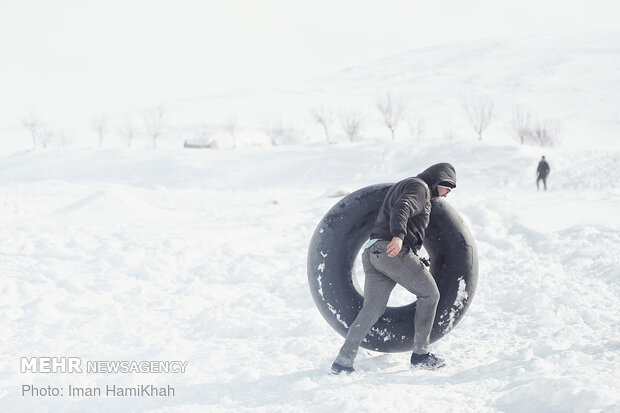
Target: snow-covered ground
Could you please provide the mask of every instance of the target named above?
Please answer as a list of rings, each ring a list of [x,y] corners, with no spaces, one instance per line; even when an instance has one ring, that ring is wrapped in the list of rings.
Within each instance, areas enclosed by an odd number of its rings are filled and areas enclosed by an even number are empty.
[[[376,139],[353,144],[311,144],[282,147],[243,147],[233,150],[133,149],[72,149],[14,153],[0,158],[0,278],[1,304],[0,411],[111,411],[212,412],[275,411],[566,412],[620,412],[620,279],[620,153],[614,150],[545,149],[552,170],[547,193],[535,189],[535,168],[542,153],[539,148],[465,140],[449,142]],[[408,372],[408,354],[384,354],[362,351],[356,362],[357,373],[347,376],[330,376],[327,371],[343,340],[321,318],[308,290],[305,266],[308,242],[320,218],[338,200],[331,193],[409,177],[439,160],[454,163],[460,182],[447,200],[462,214],[477,242],[480,270],[477,294],[461,324],[434,345],[432,350],[447,359],[447,367],[436,372]],[[181,360],[189,362],[185,374],[85,374],[20,373],[20,357],[69,356],[90,360]],[[175,397],[67,397],[67,386],[104,387],[110,384],[125,386],[152,384],[175,387]],[[63,387],[64,397],[22,397],[22,385]],[[402,290],[397,290],[391,304],[414,299]]]

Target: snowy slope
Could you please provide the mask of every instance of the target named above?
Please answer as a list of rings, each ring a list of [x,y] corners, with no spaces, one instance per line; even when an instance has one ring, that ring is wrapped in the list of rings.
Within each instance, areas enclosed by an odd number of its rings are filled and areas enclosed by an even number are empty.
[[[620,31],[580,34],[542,35],[519,38],[496,38],[448,44],[412,50],[347,69],[280,90],[246,91],[231,94],[200,98],[178,103],[179,112],[192,116],[207,112],[210,119],[217,119],[232,111],[237,113],[239,121],[248,127],[260,129],[266,120],[275,118],[305,131],[309,140],[322,137],[322,130],[311,122],[308,108],[321,106],[338,111],[357,110],[364,114],[363,136],[389,136],[375,107],[376,100],[387,93],[407,99],[407,117],[396,130],[402,140],[410,137],[409,123],[422,121],[425,139],[467,138],[476,136],[465,115],[464,102],[485,96],[494,102],[494,120],[487,131],[487,138],[499,142],[514,141],[510,124],[515,109],[519,107],[528,112],[534,120],[551,121],[559,127],[561,140],[572,147],[611,146],[618,148],[618,130],[620,126],[620,71]],[[342,136],[337,120],[332,128]]]
[[[563,139],[572,144],[605,142],[616,136],[619,122],[617,107],[620,103],[619,73],[616,69],[620,63],[620,33],[608,32],[576,35],[551,35],[509,39],[500,38],[451,44],[429,48],[413,50],[359,67],[353,67],[323,79],[319,84],[324,90],[357,97],[359,102],[365,99],[373,101],[384,91],[408,97],[412,117],[425,120],[428,135],[440,136],[451,130],[458,136],[464,137],[472,133],[464,115],[463,102],[484,95],[494,102],[495,118],[489,129],[495,135],[511,135],[510,122],[516,106],[525,109],[535,118],[552,119],[560,124]]]
[[[218,140],[220,147],[232,147],[232,139],[220,127],[232,119],[236,121],[238,140],[241,145],[270,144],[264,130],[276,124],[292,131],[300,142],[324,141],[323,130],[311,118],[309,108],[323,106],[337,114],[353,110],[363,114],[362,138],[389,137],[376,108],[376,100],[388,92],[408,100],[407,118],[400,123],[396,131],[397,139],[411,139],[410,125],[422,124],[423,138],[429,140],[450,140],[476,137],[464,111],[464,101],[486,96],[494,102],[495,117],[484,137],[497,143],[514,142],[510,121],[517,106],[528,112],[534,121],[551,122],[559,128],[561,142],[572,147],[620,147],[617,137],[620,126],[620,49],[620,31],[566,35],[541,35],[522,38],[494,38],[415,49],[303,82],[284,83],[278,88],[227,90],[203,94],[199,92],[186,98],[153,102],[151,106],[165,105],[165,129],[160,146],[181,147],[184,140],[196,137],[196,126],[201,125],[214,132],[211,138]],[[124,146],[117,130],[130,119],[138,130],[136,147],[150,146],[143,124],[144,104],[132,106],[124,101],[116,106],[102,107],[100,102],[80,102],[85,108],[90,105],[109,115],[111,131],[104,141],[104,147]],[[60,132],[73,139],[71,147],[93,147],[99,143],[92,127],[92,116],[79,116],[65,107],[64,116],[38,113],[53,131]],[[32,147],[30,137],[17,117],[0,120],[0,153],[6,154]],[[332,139],[347,141],[339,122],[336,118],[332,125]]]
[[[620,222],[619,151],[587,151],[556,148],[545,152],[552,169],[547,193],[535,190],[534,175],[540,151],[534,148],[465,140],[443,143],[375,140],[354,144],[316,144],[271,148],[242,148],[232,151],[84,149],[23,152],[0,158],[1,293],[0,411],[263,411],[563,412],[620,411],[620,314],[616,309],[620,296]],[[322,319],[309,294],[305,269],[307,246],[316,224],[337,199],[328,197],[331,193],[405,178],[440,160],[454,163],[460,183],[447,200],[462,214],[476,240],[480,262],[478,290],[468,313],[457,327],[432,347],[449,362],[443,371],[410,373],[406,368],[409,355],[361,352],[353,375],[340,378],[326,374],[343,340]],[[78,356],[85,360],[188,360],[186,374],[20,374],[20,356]],[[65,386],[137,385],[151,383],[176,387],[175,398],[117,398],[21,397],[22,384]],[[396,291],[390,305],[413,299],[402,290]]]

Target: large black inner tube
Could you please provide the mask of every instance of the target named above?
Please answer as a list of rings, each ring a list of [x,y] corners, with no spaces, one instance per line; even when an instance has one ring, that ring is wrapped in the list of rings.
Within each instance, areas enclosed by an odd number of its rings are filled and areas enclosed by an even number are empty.
[[[354,265],[360,249],[369,236],[381,205],[391,184],[379,184],[360,189],[346,196],[330,209],[317,226],[309,245],[307,275],[313,298],[319,310],[328,323],[343,337],[362,307],[363,299],[354,276]],[[473,299],[477,283],[478,269],[477,253],[473,237],[460,216],[444,199],[432,201],[432,210],[425,240],[423,245],[429,256],[431,263],[430,269],[441,293],[430,341],[435,342],[448,332],[459,322]],[[363,348],[384,352],[397,352],[410,351],[413,347],[415,302],[408,305],[388,308],[361,343]]]

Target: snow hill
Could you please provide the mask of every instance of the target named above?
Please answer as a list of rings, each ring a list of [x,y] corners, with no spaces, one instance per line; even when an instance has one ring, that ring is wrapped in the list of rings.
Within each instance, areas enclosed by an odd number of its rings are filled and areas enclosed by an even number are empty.
[[[605,32],[574,35],[541,35],[515,39],[498,38],[452,44],[416,50],[385,58],[361,67],[353,67],[322,80],[325,89],[335,91],[340,95],[362,96],[387,90],[408,96],[414,109],[413,115],[427,120],[429,132],[440,137],[450,127],[458,137],[472,133],[463,116],[463,101],[484,94],[495,102],[496,119],[489,130],[494,134],[510,134],[510,120],[515,107],[521,106],[535,117],[554,119],[561,123],[563,138],[572,143],[599,143],[615,139],[620,121],[620,72],[616,69],[620,63],[620,32]]]
[[[241,127],[260,132],[266,123],[278,122],[297,131],[303,141],[323,139],[322,129],[311,121],[309,107],[324,107],[337,113],[354,110],[363,114],[364,120],[361,135],[367,137],[388,136],[389,132],[382,124],[375,102],[387,93],[407,100],[407,117],[397,128],[397,138],[410,139],[414,130],[421,121],[424,139],[447,140],[474,137],[475,133],[468,122],[463,102],[485,97],[494,102],[494,119],[486,132],[488,138],[498,142],[514,142],[511,120],[516,107],[527,111],[534,121],[551,122],[559,126],[562,143],[573,147],[612,146],[619,149],[617,136],[620,125],[620,71],[620,32],[603,32],[574,35],[541,35],[515,39],[495,38],[416,49],[375,61],[277,90],[245,90],[209,96],[199,96],[174,103],[171,110],[185,115],[178,125],[187,124],[203,115],[215,122],[232,113],[236,113]],[[336,139],[345,140],[339,122],[335,121],[332,127]],[[226,136],[219,137],[226,146]]]
[[[616,310],[620,297],[620,220],[619,151],[552,148],[544,151],[552,167],[548,192],[535,191],[535,168],[542,152],[537,148],[473,140],[411,142],[376,139],[353,144],[310,144],[281,147],[244,147],[233,150],[133,149],[80,149],[21,152],[0,158],[1,294],[0,411],[289,412],[293,411],[340,412],[412,411],[427,412],[615,412],[620,410],[620,313]],[[384,354],[361,351],[355,375],[331,377],[327,370],[343,341],[321,317],[312,300],[306,281],[306,253],[311,234],[324,213],[338,200],[330,195],[409,176],[440,160],[455,164],[459,186],[447,199],[464,218],[477,243],[480,265],[478,288],[470,309],[458,326],[433,346],[433,351],[447,359],[447,367],[437,372],[408,372],[408,354]],[[19,372],[19,357],[72,356],[88,360],[187,360],[186,374],[36,374]],[[31,397],[20,394],[24,383],[40,387],[170,385],[176,389],[175,397]],[[412,301],[414,297],[398,289],[389,305]]]

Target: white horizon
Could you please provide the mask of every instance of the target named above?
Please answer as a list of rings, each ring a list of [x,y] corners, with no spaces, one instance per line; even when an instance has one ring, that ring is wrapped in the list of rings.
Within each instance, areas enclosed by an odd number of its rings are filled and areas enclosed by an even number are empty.
[[[14,128],[25,113],[37,111],[50,120],[80,118],[101,111],[125,111],[162,102],[234,89],[272,87],[302,83],[308,79],[414,49],[463,41],[497,37],[512,38],[543,34],[563,34],[620,29],[612,10],[619,8],[615,2],[605,0],[537,3],[530,1],[507,5],[477,0],[466,5],[456,1],[418,5],[402,0],[379,5],[369,1],[313,2],[301,5],[279,0],[263,2],[233,1],[222,4],[189,0],[178,3],[139,1],[129,3],[117,1],[84,3],[71,0],[49,3],[40,0],[27,2],[7,1],[0,5],[0,54],[5,63],[0,81],[2,118],[0,129]]]

